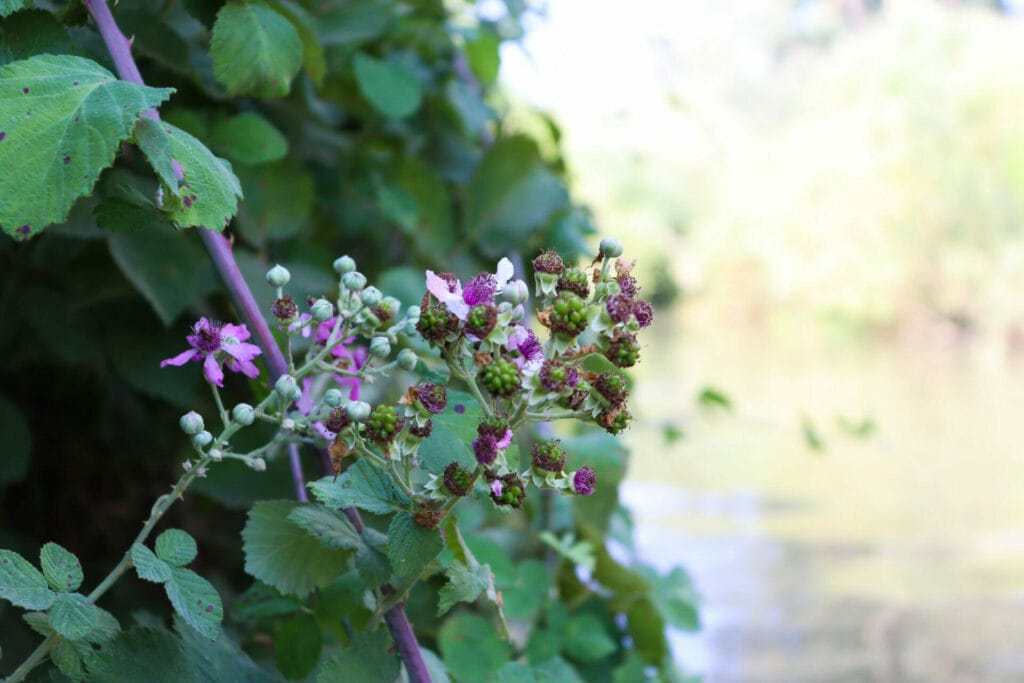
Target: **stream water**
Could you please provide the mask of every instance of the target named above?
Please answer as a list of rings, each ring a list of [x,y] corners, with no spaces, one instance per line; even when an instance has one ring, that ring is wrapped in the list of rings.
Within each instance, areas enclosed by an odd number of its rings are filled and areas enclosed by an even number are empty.
[[[643,420],[628,438],[634,454],[623,497],[635,514],[639,553],[662,570],[680,563],[690,571],[702,596],[703,631],[673,636],[674,653],[689,670],[703,673],[707,683],[872,682],[988,683],[1024,680],[1024,454],[1024,362],[1007,358],[998,344],[891,341],[870,343],[701,324],[698,330],[727,329],[723,334],[689,337],[682,317],[662,316],[649,338],[633,399]],[[694,397],[708,384],[725,392],[734,404],[731,412],[699,409]],[[684,434],[670,444],[661,427],[671,422]],[[875,427],[866,437],[851,433],[866,419]],[[810,429],[823,448],[812,448],[804,430]]]

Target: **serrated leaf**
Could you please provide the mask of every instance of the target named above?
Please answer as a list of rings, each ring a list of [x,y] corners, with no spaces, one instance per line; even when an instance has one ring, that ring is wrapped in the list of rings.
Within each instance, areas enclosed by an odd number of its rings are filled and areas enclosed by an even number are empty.
[[[423,570],[443,549],[444,543],[438,531],[427,529],[417,524],[410,514],[404,511],[396,514],[389,525],[388,534],[388,558],[396,575],[403,578],[412,579],[418,576]]]
[[[75,199],[88,193],[104,168],[110,166],[121,143],[128,138],[139,114],[163,102],[174,90],[153,88],[117,80],[110,72],[90,60],[72,56],[47,54],[37,56],[0,67],[0,167],[9,170],[0,175],[0,227],[16,239],[23,239],[39,233],[49,224],[64,220]]]
[[[130,551],[132,562],[140,579],[151,582],[162,583],[168,581],[171,577],[171,567],[167,563],[160,559],[147,547],[142,544],[137,543],[132,546]]]
[[[427,669],[427,671],[431,678],[432,683],[451,683],[451,678],[449,677],[447,669],[440,657],[431,650],[421,646],[420,651]]]
[[[72,54],[76,51],[65,27],[51,12],[41,9],[30,9],[25,11],[21,11],[0,22],[0,33],[10,52],[11,62],[42,54]]]
[[[89,681],[96,683],[122,683],[126,681],[145,681],[149,683],[178,683],[196,680],[179,640],[168,630],[136,627],[122,632],[108,643],[88,661]]]
[[[90,652],[83,652],[83,649],[90,650],[87,645],[83,648],[83,644],[75,641],[60,639],[50,651],[50,658],[62,674],[73,680],[82,680],[85,675],[82,658],[83,654],[90,654]]]
[[[349,521],[339,513],[319,505],[303,505],[296,508],[289,514],[288,518],[305,530],[327,547],[343,549],[358,549],[364,545],[358,533]]]
[[[97,618],[92,630],[83,639],[89,642],[98,644],[106,642],[115,637],[120,631],[120,623],[112,614],[101,608],[96,607]]]
[[[398,657],[389,651],[390,639],[386,631],[379,630],[372,632],[356,632],[352,639],[352,645],[336,654],[323,665],[317,675],[317,683],[335,683],[339,681],[389,682],[395,680],[400,670]]]
[[[168,123],[147,118],[141,118],[135,128],[135,141],[159,176],[165,192],[164,209],[178,227],[198,226],[218,232],[222,231],[237,211],[238,201],[242,196],[241,186],[229,164],[216,156],[201,142],[190,134]]]
[[[166,593],[176,612],[191,626],[202,635],[214,641],[222,631],[220,625],[223,618],[223,609],[220,597],[216,590],[208,581],[191,570],[181,567],[171,567],[171,579],[164,584]]]
[[[186,532],[179,529],[167,529],[158,536],[155,542],[156,556],[171,566],[183,566],[189,564],[197,555],[197,548],[195,540]]]
[[[530,666],[523,662],[509,662],[496,672],[495,683],[536,683],[536,677]]]
[[[126,232],[109,236],[108,247],[111,255],[124,275],[144,297],[164,324],[169,325],[187,308],[199,302],[209,280],[209,261],[198,244],[192,241],[189,236],[157,231],[141,231],[137,232]]]
[[[522,619],[531,618],[543,605],[547,598],[552,582],[552,576],[543,562],[536,560],[528,559],[520,563],[516,568],[514,582],[499,584],[502,591],[502,605],[504,610],[509,617]]]
[[[242,534],[245,556],[245,572],[286,594],[292,594],[302,597],[315,588],[325,586],[338,575],[347,563],[349,556],[348,552],[327,548],[296,524],[288,519],[288,515],[299,505],[291,501],[260,501],[248,512],[248,520]]]
[[[301,40],[295,27],[284,17],[260,2],[225,4],[218,13],[210,45],[215,78],[226,87],[229,95],[245,94],[260,97],[281,97],[288,94],[292,79],[300,68],[303,56]]]
[[[388,581],[392,573],[392,569],[386,553],[387,537],[372,529],[364,529],[363,538],[367,543],[357,551],[355,558],[355,566],[361,580],[370,588],[376,588]]]
[[[48,609],[54,602],[56,594],[50,590],[43,574],[24,558],[13,551],[0,549],[0,598],[6,599],[15,605],[28,609]]]
[[[189,677],[180,680],[199,683],[275,683],[281,681],[281,677],[258,666],[251,658],[228,633],[223,632],[215,640],[211,640],[186,625],[177,615],[173,621],[183,653],[191,670]]]
[[[46,612],[27,612],[21,616],[27,624],[37,633],[42,636],[47,637],[54,633],[53,629],[49,624]]]
[[[302,607],[302,603],[293,598],[282,596],[276,589],[261,582],[257,581],[232,603],[231,619],[236,622],[248,619],[252,619],[270,616],[276,616],[293,613]]]
[[[4,439],[4,454],[0,461],[0,486],[20,481],[24,478],[27,472],[31,454],[32,441],[30,428],[23,412],[12,402],[0,394],[0,432]]]
[[[305,678],[312,672],[319,659],[322,647],[322,638],[320,626],[312,615],[304,614],[279,624],[274,635],[274,657],[277,667],[286,678],[293,680]]]
[[[441,628],[438,640],[443,660],[451,673],[457,680],[472,681],[483,681],[496,672],[510,660],[512,652],[512,645],[500,638],[493,625],[487,618],[463,612],[457,614],[446,620]]]
[[[471,569],[459,561],[454,561],[447,571],[449,582],[439,591],[438,616],[442,615],[459,602],[473,602],[481,593],[485,591],[490,583],[491,574],[489,566],[483,565]]]
[[[43,573],[51,587],[56,591],[63,592],[69,592],[77,590],[81,584],[84,577],[80,561],[76,556],[57,544],[49,542],[42,547],[40,554],[40,562]]]
[[[0,0],[0,17],[5,17],[27,6],[27,0]]]
[[[93,628],[97,621],[98,610],[85,596],[79,593],[59,593],[48,613],[49,623],[56,632],[65,637],[74,640],[84,638]]]
[[[368,460],[362,459],[350,467],[335,480],[333,477],[325,477],[307,486],[326,507],[337,509],[351,507],[356,507],[377,514],[386,514],[398,509],[407,508],[410,504],[408,497],[394,484],[388,474]]]
[[[316,85],[320,85],[326,73],[326,63],[323,49],[315,32],[312,27],[319,19],[314,20],[299,4],[286,0],[268,0],[268,4],[277,12],[289,20],[297,32],[302,46],[302,66]]]
[[[700,619],[697,606],[698,596],[690,578],[683,568],[675,567],[669,573],[662,577],[655,570],[641,565],[638,570],[653,586],[654,603],[667,623],[676,628],[687,631],[696,631],[700,629]]]
[[[244,112],[219,122],[214,127],[210,137],[211,145],[221,153],[238,163],[249,164],[260,164],[278,160],[288,152],[288,143],[283,134],[266,119],[253,112]]]
[[[173,232],[173,227],[168,216],[152,206],[141,206],[125,199],[117,198],[107,198],[97,204],[93,210],[93,215],[99,228],[112,233],[141,231],[142,230],[164,231],[170,236]]]
[[[419,108],[423,97],[423,90],[415,71],[408,65],[398,62],[380,60],[363,53],[357,53],[354,58],[354,70],[357,82],[361,92],[376,110],[390,118],[403,118],[412,114]]]

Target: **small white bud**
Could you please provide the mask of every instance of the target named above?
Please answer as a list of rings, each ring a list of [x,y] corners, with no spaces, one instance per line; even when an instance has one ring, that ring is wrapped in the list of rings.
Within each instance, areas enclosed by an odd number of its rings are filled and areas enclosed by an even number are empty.
[[[600,251],[603,256],[614,258],[620,256],[623,252],[623,246],[620,240],[614,237],[606,237],[600,241]]]
[[[342,283],[348,290],[358,291],[364,289],[367,284],[366,276],[357,271],[346,272],[342,277]]]
[[[284,287],[290,280],[290,273],[287,269],[280,265],[276,265],[266,272],[266,280],[272,287]]]
[[[310,310],[312,317],[316,322],[325,322],[331,318],[334,314],[334,307],[328,300],[321,298],[315,301],[311,307]]]
[[[340,406],[345,397],[340,390],[332,388],[325,392],[323,400],[326,405],[333,408]]]
[[[333,262],[333,267],[336,273],[343,275],[346,273],[354,271],[356,267],[355,261],[349,256],[345,255],[340,257]]]
[[[378,358],[387,359],[391,351],[390,341],[384,337],[375,337],[370,341],[369,351],[371,355]]]
[[[347,406],[346,411],[350,419],[356,422],[363,422],[368,418],[371,412],[371,408],[368,403],[361,401],[354,401]]]
[[[364,288],[360,294],[360,301],[366,306],[372,308],[378,306],[384,298],[380,290],[373,286],[369,286]]]
[[[406,348],[400,351],[397,357],[397,362],[398,366],[405,370],[410,371],[414,370],[418,362],[418,358],[415,352],[411,349]]]
[[[201,415],[194,411],[190,411],[182,416],[179,421],[179,425],[186,435],[195,435],[204,430],[204,421]]]

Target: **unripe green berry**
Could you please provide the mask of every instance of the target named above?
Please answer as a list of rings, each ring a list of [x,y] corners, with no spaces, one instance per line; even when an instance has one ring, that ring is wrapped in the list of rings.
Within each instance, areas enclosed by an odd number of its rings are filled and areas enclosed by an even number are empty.
[[[333,263],[333,268],[338,275],[342,275],[354,271],[356,268],[356,263],[350,256],[345,255],[336,259]]]
[[[603,256],[614,258],[620,256],[623,252],[623,246],[620,240],[614,237],[606,237],[600,241],[600,251]]]
[[[482,368],[479,375],[482,385],[493,395],[503,397],[510,397],[521,389],[522,375],[518,367],[508,359],[498,358]]]
[[[363,422],[368,418],[371,413],[371,408],[368,403],[361,401],[354,401],[346,406],[346,411],[350,419],[356,422]]]
[[[369,351],[372,356],[382,359],[387,359],[391,352],[391,348],[389,340],[385,337],[375,337],[370,341]]]
[[[378,444],[386,444],[391,442],[402,428],[404,419],[398,415],[397,409],[390,405],[378,405],[372,411],[366,422],[366,436]]]
[[[372,286],[370,286],[363,289],[360,294],[360,299],[363,304],[368,307],[371,308],[378,306],[383,300],[383,296],[380,290]]]
[[[418,358],[415,352],[407,348],[400,351],[397,357],[397,365],[404,370],[410,371],[414,370],[418,363]]]
[[[284,287],[290,280],[290,273],[287,269],[280,265],[276,265],[266,272],[266,280],[272,287]]]
[[[204,421],[201,415],[194,411],[191,411],[181,416],[179,424],[184,433],[188,435],[195,435],[204,430]]]
[[[357,271],[352,271],[344,274],[341,279],[343,285],[349,290],[358,291],[364,289],[367,284],[366,276]]]
[[[334,314],[334,306],[327,300],[319,297],[313,304],[310,309],[313,320],[317,322],[325,322],[331,318]]]
[[[340,390],[332,388],[325,392],[323,399],[324,403],[330,407],[334,408],[339,407],[344,399],[344,395]]]
[[[586,306],[585,302],[573,291],[563,290],[554,301],[550,308],[550,324],[552,330],[565,336],[576,337],[586,329],[588,322]]]
[[[281,375],[275,383],[274,390],[283,399],[290,401],[298,387],[295,378],[289,375]]]
[[[246,426],[253,424],[255,420],[255,409],[250,405],[246,403],[239,403],[232,408],[232,418],[239,424]]]

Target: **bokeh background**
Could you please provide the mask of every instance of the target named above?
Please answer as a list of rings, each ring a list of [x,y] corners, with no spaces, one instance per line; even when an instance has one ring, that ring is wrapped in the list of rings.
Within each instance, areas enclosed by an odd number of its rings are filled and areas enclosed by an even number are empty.
[[[555,0],[534,16],[522,46],[505,46],[501,75],[510,99],[545,110],[551,118],[524,113],[516,123],[527,131],[561,135],[575,187],[605,232],[620,235],[661,308],[637,376],[636,401],[644,419],[627,437],[635,452],[625,496],[635,515],[641,553],[663,570],[680,562],[690,570],[702,596],[702,632],[674,637],[675,656],[710,683],[806,681],[1024,681],[1024,452],[1024,24],[1018,4],[990,2],[781,0],[643,0],[626,4]]]

